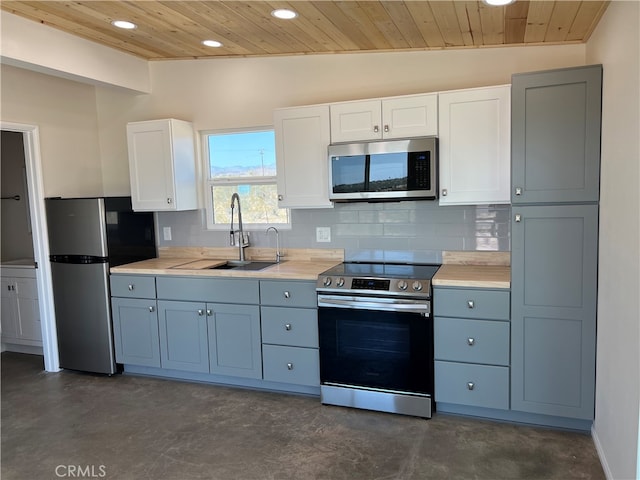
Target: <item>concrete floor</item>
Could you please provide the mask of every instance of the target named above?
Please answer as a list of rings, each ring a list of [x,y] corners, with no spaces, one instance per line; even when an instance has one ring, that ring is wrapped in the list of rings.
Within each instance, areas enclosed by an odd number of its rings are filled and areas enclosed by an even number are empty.
[[[590,435],[492,422],[439,414],[430,420],[322,405],[314,398],[131,376],[104,377],[71,372],[45,373],[41,357],[4,352],[2,356],[1,471],[2,480],[73,478],[137,479],[221,479],[296,479],[367,479],[601,479],[605,478]]]

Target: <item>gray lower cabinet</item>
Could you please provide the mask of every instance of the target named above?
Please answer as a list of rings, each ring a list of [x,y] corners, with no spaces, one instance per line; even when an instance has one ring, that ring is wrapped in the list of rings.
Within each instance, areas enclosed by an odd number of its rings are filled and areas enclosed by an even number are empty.
[[[260,322],[260,308],[256,305],[206,304],[208,331],[209,355],[209,368],[211,373],[258,379],[262,378],[262,360]]]
[[[112,300],[112,312],[114,332],[115,356],[118,363],[144,366],[161,367],[158,321],[155,299],[113,298]]]
[[[114,275],[111,280],[112,293],[118,294],[112,298],[117,361],[132,367],[154,367],[166,370],[153,372],[168,377],[193,378],[216,382],[220,381],[219,376],[227,376],[229,383],[258,386],[263,379],[269,388],[313,393],[320,383],[319,375],[318,334],[315,282],[303,281],[181,277],[175,276]],[[137,368],[142,374],[149,371]]]
[[[471,288],[458,288],[436,287],[434,291],[434,312],[435,400],[440,403],[509,410],[509,356],[510,333],[509,316],[510,295],[508,290],[498,290]]]
[[[155,278],[151,276],[133,275],[112,275],[110,278],[112,315],[114,334],[115,357],[118,363],[142,366],[157,367],[161,366]]]
[[[319,362],[317,312],[317,302],[314,282],[265,280],[260,282],[263,367],[264,380],[306,386],[318,387],[320,383],[319,374]]]
[[[597,249],[598,205],[552,205],[548,206],[514,206],[512,213],[515,219],[512,224],[512,320],[511,404],[513,410],[582,419],[593,419],[594,409],[597,289]]]
[[[202,303],[158,300],[158,316],[160,343],[161,361],[162,368],[196,372],[209,372],[209,350],[207,338],[207,326],[206,305]]]

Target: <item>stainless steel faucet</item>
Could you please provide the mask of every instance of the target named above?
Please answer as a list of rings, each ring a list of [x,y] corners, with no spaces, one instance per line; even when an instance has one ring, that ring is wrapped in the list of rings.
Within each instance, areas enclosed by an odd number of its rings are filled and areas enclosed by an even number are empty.
[[[231,246],[235,246],[235,234],[238,233],[238,237],[239,259],[243,263],[245,260],[244,248],[249,247],[249,240],[245,236],[243,230],[242,217],[240,201],[239,195],[237,193],[233,193],[231,200],[231,212],[230,235],[230,242]],[[237,202],[238,210],[238,230],[234,230],[233,226],[234,212],[234,203]]]
[[[269,231],[272,230],[276,233],[276,253],[275,251],[276,258],[276,262],[279,263],[281,262],[282,255],[280,251],[279,236],[279,232],[277,228],[272,226],[273,227],[268,227],[266,230],[265,235],[268,235]]]

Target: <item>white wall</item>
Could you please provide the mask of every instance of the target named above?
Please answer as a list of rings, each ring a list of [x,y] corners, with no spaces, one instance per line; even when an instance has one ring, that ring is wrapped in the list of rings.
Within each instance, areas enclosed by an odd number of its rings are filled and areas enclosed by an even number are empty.
[[[26,68],[64,78],[96,84],[111,85],[137,92],[149,92],[148,61],[118,51],[7,12],[3,10],[0,14],[1,30],[0,54],[3,63]],[[104,28],[112,28],[109,24]]]
[[[585,63],[585,45],[468,49],[463,50],[302,56],[263,58],[212,59],[152,62],[150,66],[152,94],[136,96],[104,88],[97,88],[98,107],[105,190],[128,192],[128,167],[126,163],[126,148],[123,130],[125,122],[170,117],[192,121],[198,130],[219,129],[271,125],[273,108],[384,96],[388,96],[510,83],[511,73],[580,65]]]
[[[608,477],[614,479],[635,479],[638,467],[638,451],[640,388],[639,325],[640,293],[640,198],[638,186],[640,182],[640,148],[639,144],[640,116],[640,3],[615,1],[609,6],[587,46],[587,63],[603,63],[603,104],[599,266],[598,323],[596,398],[596,417],[594,427],[594,437]]]
[[[71,81],[6,65],[0,65],[1,82],[0,91],[2,102],[1,120],[8,122],[15,122],[39,126],[43,169],[43,181],[46,196],[94,196],[103,194],[102,177],[102,168],[98,146],[97,112],[94,87]]]

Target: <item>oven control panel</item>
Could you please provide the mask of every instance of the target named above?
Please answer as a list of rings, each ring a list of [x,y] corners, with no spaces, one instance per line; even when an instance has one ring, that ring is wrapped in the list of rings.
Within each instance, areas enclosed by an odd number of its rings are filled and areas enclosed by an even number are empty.
[[[430,279],[424,279],[419,280],[411,279],[390,279],[359,277],[343,277],[321,276],[318,281],[318,290],[327,292],[362,293],[368,292],[381,294],[382,293],[410,295],[411,296],[430,297]]]

